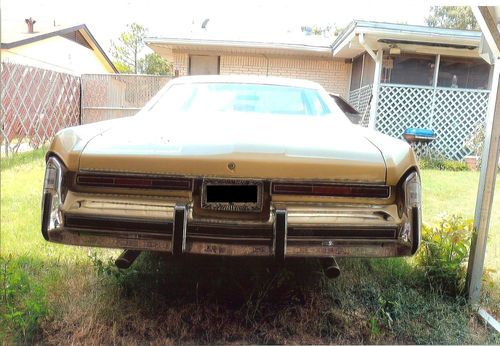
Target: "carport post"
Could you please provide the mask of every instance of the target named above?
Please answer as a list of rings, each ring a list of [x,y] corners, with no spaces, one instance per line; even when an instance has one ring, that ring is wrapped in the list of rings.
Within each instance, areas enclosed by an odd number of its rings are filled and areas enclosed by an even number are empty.
[[[469,301],[473,304],[478,304],[480,297],[480,292],[486,249],[488,231],[495,186],[499,155],[500,139],[500,90],[499,86],[500,64],[500,32],[496,23],[497,19],[494,15],[496,9],[483,6],[473,6],[472,10],[479,24],[484,37],[494,57],[494,66],[490,93],[489,97],[487,118],[483,148],[481,169],[476,204],[474,223],[474,230],[468,264],[466,286],[468,290]]]
[[[472,240],[467,273],[467,286],[469,299],[472,304],[478,304],[480,295],[481,282],[483,271],[489,225],[494,194],[499,155],[500,125],[500,90],[499,86],[500,64],[500,59],[496,57],[494,66],[491,90],[489,97],[487,118],[483,148],[480,176],[475,211],[473,236]]]
[[[379,95],[380,87],[380,83],[382,67],[383,57],[383,50],[379,49],[376,54],[375,63],[374,79],[373,86],[373,92],[372,90],[373,95],[370,112],[370,116],[369,123],[368,127],[372,129],[376,129],[376,125],[377,109]]]

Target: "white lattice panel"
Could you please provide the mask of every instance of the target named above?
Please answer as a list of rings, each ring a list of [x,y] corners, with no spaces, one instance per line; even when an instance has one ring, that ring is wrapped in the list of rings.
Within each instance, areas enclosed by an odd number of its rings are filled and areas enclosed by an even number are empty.
[[[50,140],[60,129],[79,124],[80,110],[80,81],[79,77],[53,71],[28,66],[2,62],[1,69],[2,88],[1,93],[1,141],[6,152],[16,152],[22,144],[28,145],[32,148],[36,148]]]
[[[475,129],[478,122],[484,123],[487,111],[489,92],[481,90],[467,90],[439,88],[436,92],[436,98],[433,117],[431,125],[438,134],[438,139],[433,146],[437,151],[445,153],[445,155],[453,159],[461,159],[471,152],[464,147],[464,142],[469,138]]]
[[[489,92],[484,90],[478,90],[424,87],[393,85],[380,85],[379,100],[377,107],[377,117],[376,126],[377,130],[397,138],[401,138],[404,131],[410,127],[418,127],[432,129],[437,134],[437,138],[432,144],[433,150],[440,153],[451,159],[459,160],[469,153],[464,147],[464,143],[474,129],[475,124],[485,120]]]
[[[367,85],[357,89],[350,91],[349,96],[349,103],[359,112],[361,116],[366,115],[364,119],[360,124],[361,125],[367,127],[369,120],[370,105],[370,101],[372,93],[372,85]]]

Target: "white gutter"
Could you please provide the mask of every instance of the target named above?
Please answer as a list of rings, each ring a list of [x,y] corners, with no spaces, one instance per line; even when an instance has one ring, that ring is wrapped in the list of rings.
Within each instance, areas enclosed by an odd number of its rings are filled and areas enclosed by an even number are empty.
[[[167,38],[146,38],[145,40],[148,45],[173,45],[196,46],[204,46],[217,48],[218,47],[245,48],[262,49],[278,49],[294,51],[298,51],[320,53],[331,53],[331,46],[318,46],[299,43],[282,43],[262,42],[240,41],[206,39]]]

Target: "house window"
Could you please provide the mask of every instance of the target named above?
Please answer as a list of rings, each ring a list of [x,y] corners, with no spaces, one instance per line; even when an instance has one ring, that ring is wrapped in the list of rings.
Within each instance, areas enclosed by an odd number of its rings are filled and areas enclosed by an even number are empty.
[[[435,56],[401,54],[403,55],[384,57],[384,66],[381,77],[382,83],[402,84],[426,86],[432,86],[435,66]]]
[[[442,55],[440,63],[437,86],[443,87],[476,89],[487,89],[489,76],[490,66],[480,59],[469,59],[449,57],[443,57]]]
[[[211,56],[191,55],[189,58],[189,75],[208,75],[219,74],[220,70],[220,56]]]

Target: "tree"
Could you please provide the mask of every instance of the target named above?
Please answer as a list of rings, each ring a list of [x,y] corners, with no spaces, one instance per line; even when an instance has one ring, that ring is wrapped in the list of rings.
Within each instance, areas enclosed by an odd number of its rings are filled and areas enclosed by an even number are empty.
[[[126,65],[123,63],[118,61],[114,61],[113,63],[117,70],[121,73],[133,73],[133,72],[130,66]]]
[[[159,55],[155,53],[143,55],[143,52],[146,46],[144,39],[149,29],[137,23],[127,24],[127,31],[120,35],[117,43],[111,42],[111,54],[114,59],[114,64],[118,71],[122,73],[141,73],[161,75],[171,74],[170,64]]]
[[[147,32],[147,29],[138,23],[127,24],[127,31],[121,34],[118,40],[118,45],[111,41],[111,53],[118,65],[129,72],[138,73],[139,54],[145,46],[144,38]],[[130,69],[126,69],[127,66]]]
[[[478,24],[471,10],[470,6],[431,6],[430,10],[430,14],[425,20],[428,26],[433,27],[438,27],[471,30],[479,30]]]
[[[157,53],[152,53],[146,55],[141,59],[139,64],[141,73],[156,75],[169,75],[171,72],[171,65]]]

